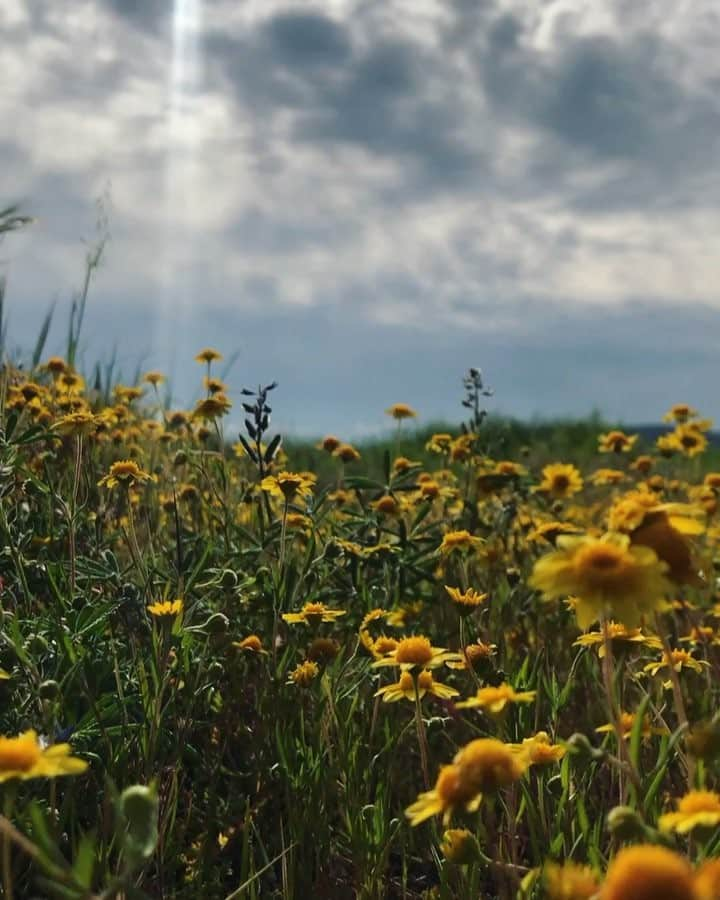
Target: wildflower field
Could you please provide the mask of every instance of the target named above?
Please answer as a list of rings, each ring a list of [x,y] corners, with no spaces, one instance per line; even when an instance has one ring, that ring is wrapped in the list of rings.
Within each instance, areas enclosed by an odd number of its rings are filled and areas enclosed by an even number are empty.
[[[67,357],[2,368],[0,432],[0,716],[0,865],[4,898],[547,898],[558,900],[715,900],[720,897],[720,830],[718,686],[720,604],[716,595],[719,475],[706,461],[710,423],[687,405],[671,407],[667,432],[651,444],[616,429],[595,435],[593,451],[573,461],[528,446],[511,459],[487,438],[481,373],[472,369],[464,379],[466,421],[419,444],[411,428],[416,411],[401,402],[388,408],[397,428],[370,468],[362,450],[333,435],[302,451],[305,467],[285,451],[270,419],[281,385],[232,393],[216,374],[221,355],[209,348],[197,354],[200,401],[188,411],[166,407],[161,372],[148,372],[133,385],[85,381]],[[240,434],[225,425],[232,415],[245,421]]]

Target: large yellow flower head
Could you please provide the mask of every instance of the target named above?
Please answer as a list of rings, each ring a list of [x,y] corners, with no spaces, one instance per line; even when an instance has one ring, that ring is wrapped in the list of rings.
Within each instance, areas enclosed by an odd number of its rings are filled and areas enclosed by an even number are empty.
[[[562,536],[558,538],[558,550],[541,558],[536,562],[530,584],[550,599],[573,595],[577,597],[575,610],[579,627],[585,631],[593,621],[609,616],[629,627],[638,627],[643,616],[664,606],[664,596],[671,592],[671,585],[666,576],[667,564],[660,561],[654,551],[647,547],[630,545],[630,539],[627,535],[608,533],[599,538]]]
[[[667,813],[661,816],[658,823],[661,830],[666,831],[674,831],[680,834],[685,834],[697,828],[716,828],[720,822],[720,794],[711,791],[701,790],[692,790],[677,801],[677,811]]]
[[[89,765],[84,760],[71,756],[70,744],[64,743],[43,747],[35,730],[30,730],[14,738],[0,737],[0,783],[13,779],[26,780],[36,778],[81,774]]]
[[[638,845],[622,849],[611,863],[600,895],[603,900],[696,900],[692,870],[687,860],[678,854],[663,847],[651,845]]]

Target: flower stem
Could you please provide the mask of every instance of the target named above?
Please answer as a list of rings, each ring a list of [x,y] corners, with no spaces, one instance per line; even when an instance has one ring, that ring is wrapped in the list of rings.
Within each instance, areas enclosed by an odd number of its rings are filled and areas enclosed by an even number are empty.
[[[419,684],[417,675],[413,674],[415,698],[415,715],[416,725],[424,783],[426,792],[430,790],[430,783],[428,761],[428,753],[427,738],[424,723],[422,718],[420,697],[419,692]]]
[[[685,705],[681,686],[678,674],[672,662],[672,650],[668,636],[660,616],[657,612],[655,618],[656,629],[662,641],[663,651],[670,674],[675,710],[679,726],[687,730],[689,726],[689,722]],[[692,790],[695,783],[695,763],[692,756],[682,754],[681,758],[686,768],[688,789]]]

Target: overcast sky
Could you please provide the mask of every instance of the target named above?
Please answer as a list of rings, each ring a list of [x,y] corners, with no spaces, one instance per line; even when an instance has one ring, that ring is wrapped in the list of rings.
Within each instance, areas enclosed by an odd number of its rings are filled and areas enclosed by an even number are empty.
[[[593,408],[628,422],[655,422],[671,402],[690,401],[720,419],[720,8],[715,0],[334,0],[2,0],[0,7],[1,205],[18,201],[38,222],[0,245],[0,268],[7,275],[10,344],[29,349],[50,302],[58,301],[50,350],[62,352],[69,298],[82,281],[84,256],[95,238],[96,200],[103,195],[111,239],[92,290],[81,356],[88,367],[115,346],[126,378],[139,366],[171,372],[178,400],[193,401],[202,372],[191,358],[205,344],[240,356],[228,377],[234,391],[262,380],[278,379],[276,422],[305,434],[334,431],[351,438],[383,426],[383,408],[399,400],[416,406],[424,420],[461,418],[461,374],[478,365],[497,392],[491,407],[517,416],[588,413]]]

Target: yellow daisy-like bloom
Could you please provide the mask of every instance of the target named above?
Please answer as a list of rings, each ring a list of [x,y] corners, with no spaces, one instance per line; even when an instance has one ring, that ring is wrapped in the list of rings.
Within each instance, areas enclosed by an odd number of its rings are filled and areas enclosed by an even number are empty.
[[[686,834],[697,828],[713,828],[720,824],[720,794],[711,791],[701,790],[692,790],[677,801],[677,811],[667,813],[661,816],[658,822],[659,828],[663,831],[674,831],[680,834]]]
[[[558,463],[545,466],[542,470],[542,482],[534,488],[538,492],[546,493],[554,499],[565,499],[572,496],[583,489],[583,480],[579,471],[574,465]]]
[[[662,418],[664,422],[669,422],[686,423],[688,419],[696,417],[699,414],[697,410],[684,403],[674,405],[664,414]]]
[[[698,535],[705,530],[706,511],[702,506],[676,503],[659,504],[651,493],[644,491],[635,491],[627,495],[614,504],[609,515],[609,529],[629,534],[633,545],[650,547],[668,566],[668,578],[679,584],[702,584],[687,535]]]
[[[445,589],[453,601],[458,606],[460,613],[467,614],[473,611],[483,604],[488,598],[489,594],[478,592],[471,588],[464,591],[446,585]]]
[[[54,424],[54,430],[65,436],[78,435],[87,436],[94,433],[97,429],[98,425],[98,420],[96,416],[87,411],[76,411],[63,416]]]
[[[462,781],[475,791],[482,794],[496,791],[520,779],[526,770],[528,763],[527,755],[515,753],[510,745],[493,738],[482,738],[471,741],[456,754],[453,763],[459,767]]]
[[[592,622],[607,615],[629,627],[638,627],[642,616],[662,607],[664,596],[671,592],[671,586],[665,575],[667,567],[650,548],[630,546],[630,538],[626,535],[609,533],[599,538],[566,536],[558,538],[558,550],[543,557],[536,562],[530,584],[550,599],[576,594],[575,612],[580,629],[586,630]]]
[[[373,664],[374,667],[391,666],[399,666],[402,671],[408,671],[414,668],[436,668],[449,661],[456,661],[461,658],[458,654],[445,649],[432,646],[430,640],[421,634],[404,638],[398,641],[395,648]]]
[[[383,696],[384,702],[395,702],[404,699],[415,703],[416,695],[415,679],[409,671],[403,671],[398,682],[381,688],[373,696]],[[417,693],[420,700],[428,693],[441,698],[446,699],[458,696],[459,692],[451,687],[435,682],[431,672],[427,670],[421,670],[417,676]]]
[[[174,617],[180,614],[183,610],[184,604],[181,598],[172,601],[166,600],[157,602],[148,606],[147,609],[152,616],[161,618],[168,617]]]
[[[652,469],[655,463],[655,461],[653,457],[649,455],[640,455],[630,464],[630,468],[639,472],[644,475],[647,475]]]
[[[626,477],[625,473],[621,470],[606,468],[599,468],[591,475],[589,479],[594,486],[601,486],[614,485],[622,482]]]
[[[665,652],[660,661],[653,662],[646,665],[643,670],[652,676],[656,675],[660,670],[672,668],[678,673],[685,669],[690,669],[698,673],[702,673],[704,667],[709,667],[710,664],[705,660],[694,658],[689,651],[681,649],[672,649],[669,658]],[[671,679],[669,679],[665,681],[663,686],[668,690],[672,685]]]
[[[636,718],[635,714],[623,711],[619,715],[619,720],[620,728],[623,739],[630,739]],[[646,714],[643,718],[641,729],[641,734],[642,738],[646,739],[654,735],[666,735],[670,733],[666,727],[653,727],[651,723],[649,715]],[[607,723],[594,729],[598,733],[610,733],[615,730],[613,723]]]
[[[696,900],[693,881],[693,873],[688,861],[677,853],[663,847],[652,845],[637,845],[621,849],[611,863],[601,893],[602,900]]]
[[[708,445],[708,440],[700,429],[693,423],[678,425],[674,432],[670,435],[670,439],[682,454],[690,458],[692,458],[704,452]]]
[[[596,644],[600,658],[605,657],[605,642],[604,638],[606,633],[610,640],[643,645],[653,649],[662,649],[662,642],[658,637],[644,635],[640,628],[628,628],[621,623],[608,621],[602,630],[590,632],[582,635],[574,642],[573,646],[592,646]]]
[[[97,485],[101,486],[105,486],[111,489],[119,485],[128,488],[137,483],[144,483],[156,480],[154,476],[142,470],[134,460],[122,460],[111,464],[108,474],[101,478]]]
[[[166,382],[166,376],[162,372],[155,370],[148,372],[143,376],[143,382],[150,384],[155,387],[162,383]]]
[[[25,780],[36,778],[50,778],[59,776],[80,774],[88,768],[88,762],[71,755],[70,744],[64,743],[43,747],[35,730],[29,730],[14,738],[0,737],[0,783],[14,779]]]
[[[217,393],[198,402],[195,407],[192,414],[193,418],[205,421],[213,420],[227,414],[233,404],[226,395],[222,393]]]
[[[433,434],[426,444],[426,450],[433,453],[440,454],[445,454],[449,452],[452,444],[452,435],[448,433],[436,433],[438,434]]]
[[[628,435],[620,430],[613,430],[605,434],[601,434],[598,439],[598,448],[599,452],[604,453],[610,452],[615,453],[629,452],[638,440],[638,435]]]
[[[481,538],[472,535],[466,530],[459,530],[457,531],[448,531],[443,537],[439,550],[441,554],[446,555],[455,552],[461,552],[466,553],[474,551],[480,547],[483,542]]]
[[[68,368],[67,364],[63,358],[58,356],[51,356],[45,364],[45,368],[55,377],[65,372]]]
[[[222,361],[223,357],[221,353],[212,348],[203,348],[195,357],[195,361],[199,363],[203,363],[208,365],[216,361]]]
[[[397,403],[385,410],[386,414],[397,420],[401,420],[409,418],[414,418],[418,416],[415,410],[407,404],[403,403]]]
[[[296,685],[300,687],[308,687],[319,674],[320,670],[318,664],[313,661],[308,660],[298,665],[291,673],[287,683]]]
[[[326,607],[324,603],[318,602],[309,602],[304,604],[300,612],[294,613],[284,613],[281,618],[289,624],[296,624],[300,623],[314,626],[324,622],[333,622],[338,618],[346,614],[346,610],[337,610]]]
[[[533,541],[543,541],[555,545],[558,537],[562,535],[582,534],[582,529],[572,523],[556,521],[550,521],[538,525],[528,536],[528,540]]]
[[[697,900],[718,900],[720,897],[720,859],[708,859],[699,866],[695,874],[694,884],[697,896]]]
[[[332,455],[340,459],[344,463],[354,462],[359,460],[361,458],[361,454],[350,443],[341,443],[332,453]]]
[[[473,812],[478,809],[483,797],[463,777],[459,765],[445,765],[440,769],[435,786],[432,790],[420,794],[416,801],[405,810],[405,814],[413,827],[438,814],[443,814],[443,823],[447,826],[454,811],[459,808],[463,808],[468,812]]]
[[[488,738],[474,740],[460,750],[455,757],[453,764],[442,767],[433,790],[422,793],[412,805],[406,809],[406,815],[414,826],[437,814],[443,813],[443,823],[447,825],[454,811],[460,807],[471,813],[479,808],[484,793],[494,792],[520,779],[526,768],[526,761],[521,755],[513,753],[509,746],[496,739]]]
[[[548,734],[541,730],[531,737],[524,739],[521,744],[509,744],[513,752],[521,754],[527,759],[528,765],[548,765],[560,761],[567,752],[564,746],[552,743]]]
[[[239,642],[232,642],[232,646],[238,649],[257,654],[267,654],[267,651],[263,649],[261,640],[259,636],[254,634],[250,634]]]
[[[467,645],[462,649],[461,658],[458,662],[448,662],[447,667],[455,669],[477,669],[491,659],[497,648],[495,644],[486,644],[478,639],[475,643]]]
[[[288,502],[292,502],[297,497],[307,497],[311,495],[315,480],[304,473],[294,473],[283,471],[276,475],[264,477],[260,485],[261,489],[271,494],[282,498]]]
[[[537,691],[516,692],[511,685],[504,683],[498,686],[489,686],[478,689],[475,696],[456,704],[458,708],[480,708],[494,715],[501,713],[509,703],[526,703],[534,701]]]
[[[547,862],[543,869],[543,877],[547,900],[589,900],[597,894],[600,885],[596,875],[590,867],[567,861],[562,864]]]
[[[373,509],[384,515],[396,515],[400,510],[400,506],[396,498],[389,494],[385,494],[370,504]]]

